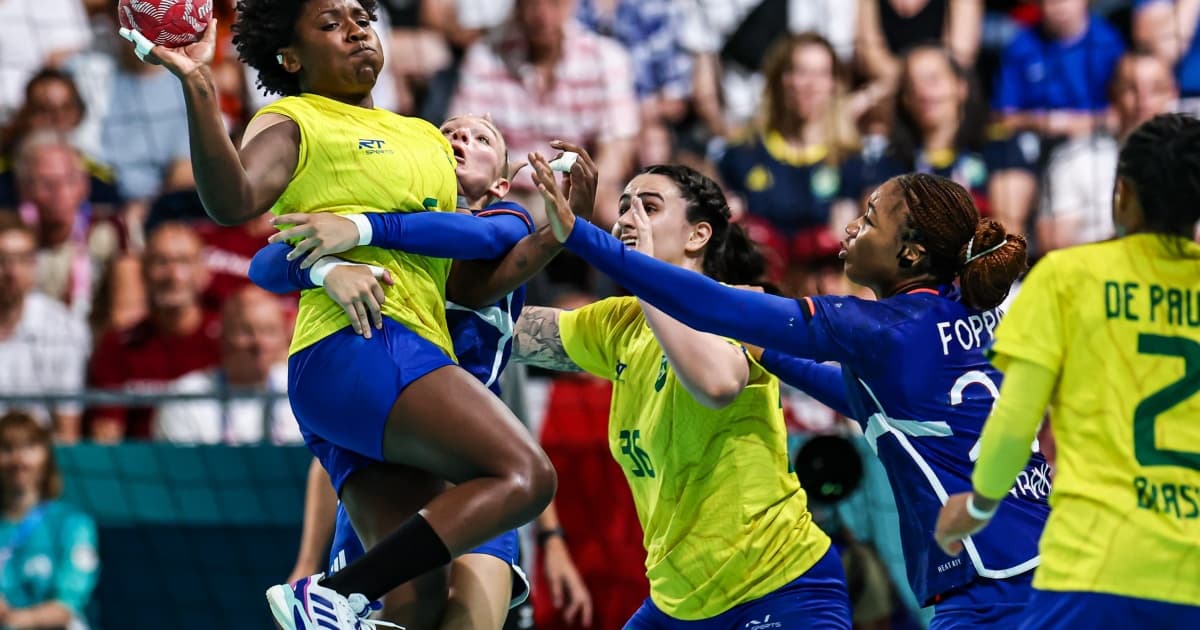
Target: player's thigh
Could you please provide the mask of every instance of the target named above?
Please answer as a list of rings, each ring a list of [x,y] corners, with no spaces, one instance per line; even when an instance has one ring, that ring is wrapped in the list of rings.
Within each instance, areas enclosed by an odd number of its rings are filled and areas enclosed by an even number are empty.
[[[440,629],[445,630],[501,630],[507,617],[512,590],[512,569],[509,563],[495,556],[479,553],[468,553],[455,560],[450,569],[450,595]]]
[[[528,431],[504,404],[475,378],[457,366],[447,366],[435,370],[410,383],[401,393],[390,413],[383,441],[383,459],[392,462],[401,462],[433,473],[455,483],[486,476],[502,476],[524,471],[530,467],[548,467],[548,460]]]

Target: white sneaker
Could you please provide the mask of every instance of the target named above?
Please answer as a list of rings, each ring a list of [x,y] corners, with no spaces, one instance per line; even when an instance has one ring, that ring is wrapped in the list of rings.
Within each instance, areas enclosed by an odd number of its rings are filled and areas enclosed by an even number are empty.
[[[333,590],[318,584],[325,574],[318,574],[300,580],[293,584],[282,584],[273,586],[266,591],[266,597],[275,620],[283,630],[368,630],[385,627],[403,630],[402,626],[383,621],[366,619],[372,612],[371,603],[362,594],[354,594],[347,598]]]

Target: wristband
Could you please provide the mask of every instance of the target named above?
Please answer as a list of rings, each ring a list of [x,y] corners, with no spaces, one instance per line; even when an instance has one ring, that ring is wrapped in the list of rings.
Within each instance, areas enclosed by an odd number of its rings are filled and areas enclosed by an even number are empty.
[[[331,256],[326,256],[317,260],[309,270],[309,277],[313,284],[319,287],[323,287],[327,276],[336,266],[348,265],[352,264]]]
[[[554,528],[538,532],[537,537],[537,542],[539,546],[544,545],[549,538],[558,537],[565,540],[565,532],[561,526]]]
[[[973,519],[983,521],[989,520],[996,512],[999,506],[999,501],[994,507],[987,511],[979,509],[974,503],[975,494],[972,492],[968,497],[966,504],[966,511]]]
[[[369,220],[364,214],[347,214],[342,216],[350,220],[355,224],[358,230],[359,237],[357,245],[362,246],[370,245],[373,235],[373,229]]]

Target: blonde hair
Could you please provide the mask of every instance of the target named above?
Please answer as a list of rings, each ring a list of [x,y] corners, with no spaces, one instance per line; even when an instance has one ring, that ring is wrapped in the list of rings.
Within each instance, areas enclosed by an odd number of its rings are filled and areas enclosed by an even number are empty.
[[[834,83],[834,88],[822,127],[827,131],[826,144],[828,148],[827,162],[839,163],[860,149],[859,134],[848,114],[847,102],[848,96],[849,72],[836,55],[836,51],[827,39],[813,31],[784,36],[771,47],[765,56],[762,68],[765,83],[760,110],[753,126],[755,132],[763,134],[774,131],[786,134],[805,121],[794,124],[790,123],[797,115],[788,109],[784,95],[783,76],[791,67],[794,52],[801,47],[817,46],[823,49],[831,58]]]

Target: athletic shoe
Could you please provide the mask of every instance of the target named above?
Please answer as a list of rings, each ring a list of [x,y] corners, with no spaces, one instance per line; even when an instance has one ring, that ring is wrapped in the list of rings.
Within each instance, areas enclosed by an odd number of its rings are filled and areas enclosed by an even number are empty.
[[[282,584],[273,586],[266,591],[266,597],[275,620],[283,630],[368,630],[385,627],[403,630],[401,626],[387,622],[367,619],[374,607],[365,596],[355,593],[348,598],[318,583],[325,574],[318,574],[300,580],[293,584]]]

